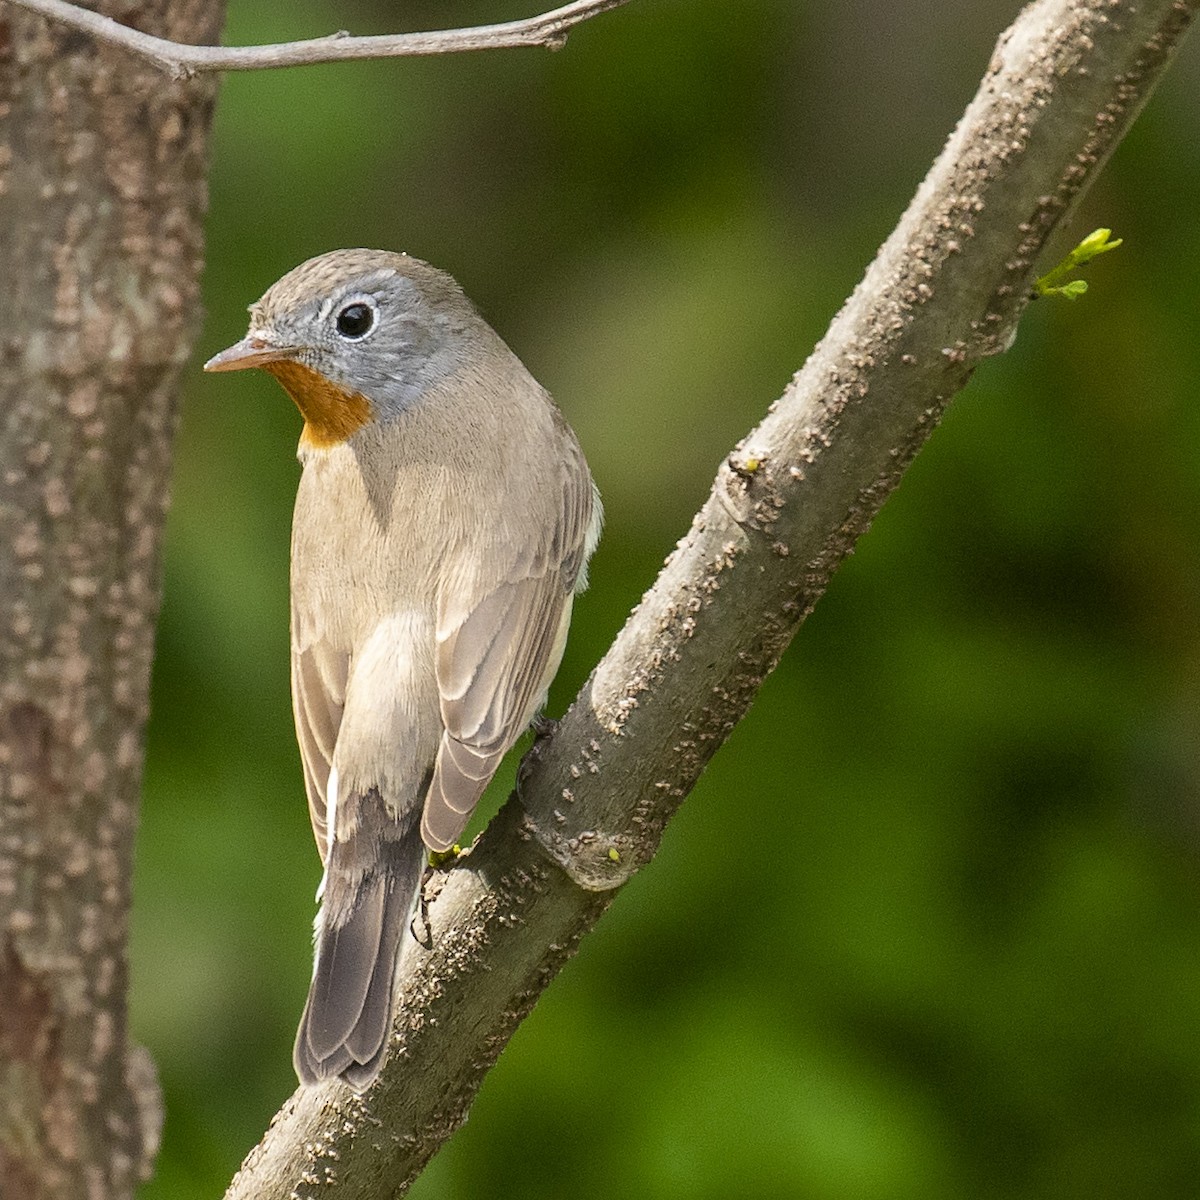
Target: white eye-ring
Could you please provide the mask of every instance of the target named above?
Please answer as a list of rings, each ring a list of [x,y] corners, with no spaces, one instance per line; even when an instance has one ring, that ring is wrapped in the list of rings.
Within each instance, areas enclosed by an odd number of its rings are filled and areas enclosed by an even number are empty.
[[[359,341],[368,336],[375,327],[377,315],[377,308],[373,299],[361,295],[343,303],[338,310],[334,321],[337,332],[344,339],[350,341]]]

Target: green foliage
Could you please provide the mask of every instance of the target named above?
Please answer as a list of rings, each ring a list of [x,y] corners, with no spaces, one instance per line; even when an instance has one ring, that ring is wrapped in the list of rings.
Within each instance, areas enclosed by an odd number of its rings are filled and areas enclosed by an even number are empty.
[[[1081,241],[1073,250],[1050,271],[1035,281],[1034,296],[1058,296],[1072,301],[1087,293],[1088,285],[1083,279],[1068,279],[1069,275],[1098,256],[1113,250],[1123,244],[1123,239],[1110,240],[1112,229],[1100,228]]]
[[[660,856],[628,884],[489,1075],[468,1122],[412,1190],[417,1200],[604,1198],[1096,1200],[1193,1195],[1200,1172],[1200,639],[1200,353],[1195,300],[1200,254],[1194,89],[1200,43],[1192,42],[1078,216],[1080,230],[1111,216],[1139,247],[1118,288],[1095,292],[1093,320],[1035,305],[1012,352],[981,367],[666,833]],[[755,0],[637,0],[574,34],[564,50],[229,76],[217,112],[203,358],[242,335],[247,303],[303,257],[343,244],[405,248],[450,270],[561,404],[579,433],[606,499],[607,524],[548,711],[563,710],[689,524],[719,465],[787,383],[858,278],[979,82],[1011,2],[921,9]],[[298,416],[270,378],[202,375],[189,375],[170,525],[132,933],[134,1032],[159,1061],[168,1104],[163,1156],[141,1200],[213,1200],[294,1086],[289,1052],[311,970],[310,933],[320,866],[308,823],[288,697],[287,560]],[[229,42],[498,19],[531,11],[530,0],[271,7],[232,0]],[[511,761],[486,801],[493,809],[514,781]]]

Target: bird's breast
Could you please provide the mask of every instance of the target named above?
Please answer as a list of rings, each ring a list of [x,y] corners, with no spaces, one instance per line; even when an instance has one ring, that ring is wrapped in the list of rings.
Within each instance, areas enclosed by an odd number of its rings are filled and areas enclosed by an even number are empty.
[[[306,456],[293,518],[291,579],[293,619],[302,642],[319,637],[351,653],[386,616],[400,610],[424,613],[434,620],[440,580],[445,576],[447,559],[461,539],[445,518],[448,484],[438,474],[414,464],[400,464],[384,482],[367,459],[346,444]]]

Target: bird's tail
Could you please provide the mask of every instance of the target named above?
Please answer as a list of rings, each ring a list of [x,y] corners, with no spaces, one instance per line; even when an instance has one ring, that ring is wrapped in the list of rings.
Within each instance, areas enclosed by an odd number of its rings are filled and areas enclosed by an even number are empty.
[[[424,869],[425,853],[416,814],[400,825],[380,812],[380,825],[368,819],[360,822],[357,836],[349,842],[334,842],[329,856],[322,908],[318,918],[313,979],[295,1043],[294,1066],[302,1084],[309,1086],[338,1075],[361,1092],[376,1078],[385,1058],[392,1013],[392,988],[402,940],[416,901]]]

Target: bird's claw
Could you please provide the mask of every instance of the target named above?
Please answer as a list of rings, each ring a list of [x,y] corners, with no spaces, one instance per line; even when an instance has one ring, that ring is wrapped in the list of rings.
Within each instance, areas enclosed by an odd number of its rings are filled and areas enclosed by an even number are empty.
[[[410,932],[416,942],[427,950],[432,949],[432,930],[429,918],[427,890],[434,881],[438,879],[438,885],[434,891],[434,898],[440,889],[440,876],[462,853],[462,847],[456,843],[444,852],[430,851],[418,891],[417,906],[409,925]],[[418,920],[424,926],[424,935],[417,932]]]
[[[534,747],[554,734],[560,722],[542,713],[537,713],[530,723],[535,737]]]

